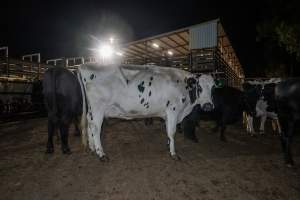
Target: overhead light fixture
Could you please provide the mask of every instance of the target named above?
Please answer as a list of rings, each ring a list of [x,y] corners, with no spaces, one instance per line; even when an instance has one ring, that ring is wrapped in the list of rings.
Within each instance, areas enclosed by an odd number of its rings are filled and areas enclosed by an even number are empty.
[[[113,49],[112,46],[105,44],[103,44],[103,45],[99,47],[98,51],[101,57],[105,59],[109,58],[111,57],[113,53]]]
[[[152,46],[155,48],[159,48],[159,45],[157,43],[153,43]]]
[[[168,49],[167,54],[171,56],[173,55],[173,52],[170,50],[169,51]]]

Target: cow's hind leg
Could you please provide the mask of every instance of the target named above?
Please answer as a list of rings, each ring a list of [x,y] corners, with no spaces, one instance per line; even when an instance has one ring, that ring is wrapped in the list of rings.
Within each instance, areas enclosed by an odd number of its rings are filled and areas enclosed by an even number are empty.
[[[104,115],[103,112],[101,112],[97,111],[96,113],[92,113],[93,119],[91,124],[91,128],[92,134],[93,139],[96,152],[96,153],[99,157],[101,161],[108,161],[109,159],[105,154],[102,146],[101,139],[101,129],[103,122]]]
[[[169,139],[169,145],[170,153],[171,157],[175,160],[180,160],[180,157],[176,154],[175,147],[175,137],[177,121],[175,115],[171,115],[167,116],[166,124],[168,137]]]
[[[48,139],[47,144],[46,153],[50,153],[49,154],[54,152],[53,137],[55,129],[55,123],[52,123],[54,122],[50,119],[48,119]]]
[[[285,128],[283,135],[282,133],[281,139],[283,150],[285,161],[285,162],[287,165],[288,166],[293,166],[294,164],[294,163],[291,152],[291,146],[293,137],[294,129],[294,123],[296,123],[292,120],[288,122],[286,129]]]
[[[264,133],[265,125],[265,124],[267,117],[266,115],[262,116],[261,117],[260,126],[259,131],[262,136],[265,132]]]
[[[71,153],[68,143],[68,139],[69,125],[68,123],[62,123],[60,126],[61,143],[62,153],[65,154],[69,154]]]

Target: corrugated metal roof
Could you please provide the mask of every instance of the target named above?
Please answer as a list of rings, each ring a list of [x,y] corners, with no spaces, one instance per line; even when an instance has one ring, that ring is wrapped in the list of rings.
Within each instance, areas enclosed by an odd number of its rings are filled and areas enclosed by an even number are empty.
[[[195,49],[212,48],[217,46],[217,40],[218,36],[217,31],[217,21],[211,21],[213,22],[202,24],[200,24],[196,26],[191,27],[189,30],[189,47],[191,50]]]

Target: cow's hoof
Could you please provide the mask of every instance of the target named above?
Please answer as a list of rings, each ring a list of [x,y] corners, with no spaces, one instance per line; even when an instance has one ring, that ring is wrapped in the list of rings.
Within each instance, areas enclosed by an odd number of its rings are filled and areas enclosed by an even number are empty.
[[[109,162],[109,157],[105,155],[99,158],[101,162]]]
[[[176,153],[175,155],[171,155],[171,158],[175,161],[180,161],[181,159]]]
[[[47,154],[53,154],[54,153],[54,149],[52,148],[47,148],[45,152]]]
[[[62,152],[63,154],[70,155],[72,153],[68,147],[67,149],[63,149]]]

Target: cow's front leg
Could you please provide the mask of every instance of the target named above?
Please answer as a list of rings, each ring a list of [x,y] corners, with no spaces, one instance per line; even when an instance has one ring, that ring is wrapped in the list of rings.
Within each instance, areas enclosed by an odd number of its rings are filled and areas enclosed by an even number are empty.
[[[180,160],[180,157],[176,154],[175,147],[175,137],[177,121],[175,116],[168,116],[167,119],[166,124],[167,132],[169,140],[169,148],[171,157],[175,160]]]
[[[261,135],[265,134],[264,133],[265,123],[267,118],[268,117],[264,115],[262,116],[261,117],[260,126],[259,130]]]
[[[100,111],[101,112],[97,111],[99,112],[93,114],[93,121],[94,127],[92,133],[92,135],[96,152],[96,153],[99,157],[101,161],[107,161],[109,160],[107,156],[105,154],[103,150],[102,144],[101,141],[101,128],[103,123],[104,113]]]
[[[255,132],[254,133],[253,121],[253,117],[249,115],[247,119],[248,130],[247,131],[251,134],[249,135],[253,136]]]

